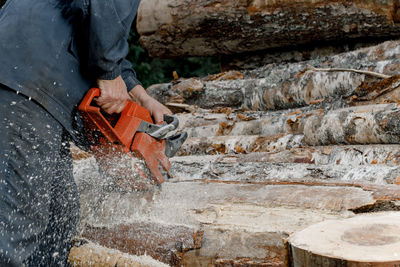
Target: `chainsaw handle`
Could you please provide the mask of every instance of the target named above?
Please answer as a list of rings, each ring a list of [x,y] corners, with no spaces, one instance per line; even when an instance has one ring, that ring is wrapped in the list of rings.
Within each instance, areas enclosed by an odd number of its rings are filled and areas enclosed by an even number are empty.
[[[99,107],[91,105],[94,98],[100,96],[100,89],[96,88],[91,88],[86,94],[78,108],[84,118],[89,124],[94,125],[92,129],[99,129],[102,133],[111,143],[124,145],[126,151],[128,152],[134,135],[142,120],[153,123],[149,111],[133,102],[128,100],[119,118],[114,128],[102,113]]]
[[[157,139],[164,138],[166,134],[178,128],[179,124],[179,121],[177,117],[176,116],[164,114],[164,123],[160,125],[156,125],[159,126],[157,130],[148,133],[148,134],[153,137]]]
[[[173,130],[177,129],[179,125],[179,121],[177,117],[173,115],[164,114],[164,116],[163,116],[165,123],[166,121],[168,125],[172,125],[173,126]]]
[[[91,124],[94,124],[111,143],[119,143],[120,139],[118,135],[113,128],[107,119],[103,115],[100,110],[100,107],[90,105],[95,97],[100,97],[100,89],[96,88],[91,88],[86,94],[84,98],[78,108],[82,115],[85,121]]]
[[[91,105],[91,104],[95,97],[99,97],[101,93],[99,88],[91,88],[86,94],[84,98],[79,106],[79,110],[81,110],[81,108],[86,110],[87,108],[92,107],[97,109],[100,110],[100,108],[92,106]]]

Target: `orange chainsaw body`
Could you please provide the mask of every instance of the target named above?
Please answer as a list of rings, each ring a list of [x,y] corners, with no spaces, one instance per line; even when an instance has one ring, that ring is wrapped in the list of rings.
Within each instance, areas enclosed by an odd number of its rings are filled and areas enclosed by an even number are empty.
[[[100,90],[96,88],[92,88],[88,92],[79,106],[79,110],[84,121],[89,140],[93,143],[91,150],[97,155],[102,154],[103,157],[112,157],[114,153],[126,153],[132,157],[134,156],[144,160],[148,168],[153,179],[158,184],[165,182],[165,177],[163,173],[168,173],[170,166],[169,160],[165,154],[165,140],[158,140],[147,134],[142,132],[137,132],[142,121],[154,124],[148,110],[131,101],[127,101],[125,108],[118,119],[108,119],[102,113],[99,107],[91,105],[94,98],[100,96]],[[101,131],[101,136],[94,137],[92,134],[96,132]]]

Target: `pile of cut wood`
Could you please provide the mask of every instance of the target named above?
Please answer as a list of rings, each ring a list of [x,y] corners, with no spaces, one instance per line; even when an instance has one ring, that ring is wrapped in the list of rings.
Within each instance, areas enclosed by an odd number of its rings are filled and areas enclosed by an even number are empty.
[[[353,266],[392,266],[400,262],[400,225],[399,221],[400,175],[400,41],[380,41],[400,34],[398,23],[399,16],[397,1],[272,1],[148,0],[142,2],[139,15],[139,31],[144,45],[154,56],[213,55],[233,55],[227,65],[241,68],[206,77],[179,79],[167,84],[155,85],[148,89],[152,95],[176,111],[181,123],[178,131],[188,131],[189,137],[177,156],[171,159],[171,179],[153,191],[136,192],[116,186],[111,179],[102,179],[95,158],[75,152],[75,177],[80,187],[83,216],[80,237],[129,255],[148,255],[161,262],[173,266],[336,266],[342,264],[361,264]],[[268,50],[263,49],[311,42],[309,47]],[[244,69],[248,64],[242,58],[259,59],[256,69]],[[375,38],[372,44],[357,37]],[[79,266],[86,266],[83,259],[79,259]],[[318,43],[333,40],[339,43]]]

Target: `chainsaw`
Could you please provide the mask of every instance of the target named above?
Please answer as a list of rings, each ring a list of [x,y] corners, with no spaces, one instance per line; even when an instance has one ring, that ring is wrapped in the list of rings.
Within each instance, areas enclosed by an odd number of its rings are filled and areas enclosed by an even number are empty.
[[[153,183],[160,184],[164,182],[169,176],[170,163],[168,158],[173,157],[187,138],[187,133],[184,132],[170,136],[168,134],[177,129],[179,122],[176,116],[164,115],[164,123],[155,125],[148,110],[133,102],[128,100],[121,114],[113,117],[103,113],[99,107],[93,103],[93,99],[100,96],[100,89],[96,88],[92,88],[87,93],[78,108],[83,119],[91,150],[98,161],[104,162],[103,166],[108,166],[108,170],[114,168],[123,176],[129,176],[129,174],[135,166],[128,164],[121,168],[115,167],[113,162],[120,162],[120,158],[137,158],[143,160],[148,169],[147,173],[139,169],[134,172],[138,172],[142,179],[150,179]]]

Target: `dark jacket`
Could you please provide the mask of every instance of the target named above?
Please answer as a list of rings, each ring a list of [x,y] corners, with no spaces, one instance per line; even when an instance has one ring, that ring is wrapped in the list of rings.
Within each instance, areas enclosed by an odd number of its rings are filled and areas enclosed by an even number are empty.
[[[128,52],[128,45],[127,41],[132,22],[137,12],[140,0],[8,0],[0,11],[0,83],[35,100],[57,119],[72,135],[76,136],[80,119],[76,109],[85,93],[94,83],[97,78],[104,79],[114,79],[121,73],[129,90],[139,83],[130,63],[124,59]]]

